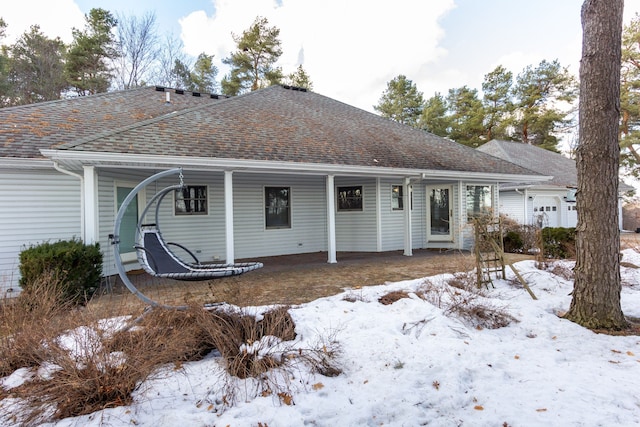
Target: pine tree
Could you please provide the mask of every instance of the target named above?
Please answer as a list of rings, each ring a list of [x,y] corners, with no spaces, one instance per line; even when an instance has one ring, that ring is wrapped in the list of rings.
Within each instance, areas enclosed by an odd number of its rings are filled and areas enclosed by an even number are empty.
[[[208,93],[213,93],[217,91],[217,83],[215,79],[219,70],[213,64],[213,55],[208,55],[202,52],[196,60],[192,70],[181,60],[176,60],[174,68],[174,74],[177,80],[177,84],[180,88],[195,92]]]
[[[446,101],[447,108],[449,112],[450,128],[448,137],[459,143],[473,147],[477,147],[487,141],[484,135],[484,109],[482,103],[478,98],[477,90],[465,86],[455,89],[450,89]]]
[[[399,75],[387,83],[387,87],[383,93],[378,103],[374,108],[377,111],[383,116],[404,124],[416,127],[420,118],[424,104],[423,93],[418,91],[416,85],[404,75]]]
[[[640,16],[636,14],[634,18],[623,30],[622,40],[621,63],[621,107],[620,130],[620,144],[623,149],[621,155],[621,161],[634,176],[640,176],[640,155],[637,148],[640,144]]]
[[[28,32],[24,33],[16,43],[8,48],[9,58],[9,79],[12,89],[12,96],[8,103],[12,105],[20,105],[52,100],[60,99],[62,92],[66,90],[67,84],[64,75],[64,57],[66,50],[64,43],[59,38],[53,39],[47,38],[40,30],[39,26],[33,25]]]
[[[451,124],[450,119],[447,115],[447,109],[445,100],[440,93],[435,93],[433,97],[429,98],[425,103],[419,122],[419,127],[422,129],[439,136],[444,137],[448,137]]]
[[[7,54],[7,47],[3,45],[0,48],[0,108],[9,105],[11,101],[11,85],[9,79],[9,58]],[[5,21],[0,17],[0,40],[4,39],[7,25]]]
[[[313,84],[310,77],[304,69],[301,63],[297,68],[295,72],[291,73],[287,76],[286,81],[289,85],[297,87],[304,88],[309,90],[313,90]]]
[[[567,125],[567,112],[561,110],[559,104],[563,102],[570,104],[575,100],[577,92],[576,81],[566,68],[562,68],[558,61],[548,62],[544,60],[535,68],[528,66],[517,76],[516,83],[512,94],[515,100],[516,117],[514,121],[515,137],[525,143],[536,145],[552,151],[557,151],[558,138],[556,134],[562,127]]]
[[[487,141],[494,139],[510,139],[508,131],[511,117],[514,107],[511,97],[511,93],[513,81],[513,74],[500,65],[491,72],[485,75],[482,86],[484,114],[485,114],[484,123]]]
[[[579,143],[577,155],[578,189],[577,195],[578,221],[576,229],[576,260],[573,296],[566,318],[588,328],[619,330],[627,328],[628,324],[621,309],[620,301],[621,291],[618,218],[618,184],[619,146],[618,141],[620,98],[621,38],[622,29],[623,0],[585,0],[582,7],[583,43],[580,71],[579,130]]]
[[[72,88],[79,96],[106,92],[110,85],[112,77],[109,63],[116,55],[115,38],[111,30],[116,26],[117,22],[110,12],[103,9],[98,8],[90,10],[89,14],[85,15],[86,25],[83,31],[73,28],[73,35],[74,39],[67,53],[67,59],[65,65],[65,73],[67,81]]]
[[[281,68],[274,66],[282,54],[281,43],[279,36],[280,30],[276,27],[269,27],[267,18],[257,17],[249,29],[244,31],[241,36],[231,34],[238,49],[229,56],[221,61],[231,67],[230,73],[224,77],[221,83],[223,93],[227,95],[237,95],[249,90],[253,91],[268,86],[279,83],[283,77]]]

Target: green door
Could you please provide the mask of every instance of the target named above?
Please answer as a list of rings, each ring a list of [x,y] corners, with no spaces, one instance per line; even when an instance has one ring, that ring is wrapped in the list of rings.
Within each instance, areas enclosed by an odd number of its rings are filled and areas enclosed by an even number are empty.
[[[122,218],[120,229],[120,243],[119,248],[120,254],[132,253],[135,252],[134,246],[135,242],[135,235],[138,219],[138,201],[136,196],[128,206]],[[133,187],[117,187],[117,206],[118,210],[127,196],[133,189]]]

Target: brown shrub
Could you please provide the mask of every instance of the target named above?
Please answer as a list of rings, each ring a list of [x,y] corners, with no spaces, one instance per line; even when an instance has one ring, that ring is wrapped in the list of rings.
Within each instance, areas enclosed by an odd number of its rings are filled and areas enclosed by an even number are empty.
[[[69,302],[64,300],[60,283],[52,273],[44,274],[34,282],[29,293],[23,292],[18,297],[4,300],[0,304],[0,377],[5,376],[20,368],[37,366],[47,358],[47,342],[68,327],[75,312]]]
[[[83,311],[74,321],[75,329],[69,328],[64,335],[54,334],[45,335],[46,351],[39,361],[40,366],[45,362],[54,367],[53,372],[46,377],[37,377],[10,391],[10,395],[21,400],[21,409],[18,414],[0,414],[6,419],[10,416],[17,416],[21,424],[32,425],[45,421],[88,414],[103,409],[131,403],[132,395],[147,379],[160,374],[158,368],[165,364],[197,359],[207,352],[210,348],[204,339],[205,335],[196,319],[203,310],[194,308],[183,312],[157,308],[145,314],[139,322],[114,332],[113,327],[106,327],[88,311]],[[68,348],[64,341],[71,341],[74,348]]]
[[[390,305],[403,298],[408,298],[409,296],[406,292],[402,291],[393,291],[384,295],[378,299],[379,302],[384,305]]]
[[[427,301],[443,310],[445,315],[457,317],[466,324],[478,328],[497,329],[508,325],[517,320],[502,308],[492,306],[484,299],[480,289],[475,286],[475,280],[467,279],[462,279],[455,275],[445,283],[439,286],[427,279],[419,288],[417,294]]]

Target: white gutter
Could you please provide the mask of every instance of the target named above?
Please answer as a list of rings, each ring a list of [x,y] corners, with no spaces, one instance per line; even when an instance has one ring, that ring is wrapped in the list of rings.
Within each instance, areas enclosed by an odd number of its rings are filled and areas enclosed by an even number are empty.
[[[21,158],[4,157],[0,157],[0,168],[9,168],[13,169],[20,168],[28,169],[43,168],[50,168],[54,167],[54,163],[49,159],[43,159]]]
[[[79,179],[80,183],[80,194],[81,198],[80,202],[81,208],[81,219],[80,223],[81,233],[81,239],[84,243],[86,237],[85,222],[85,214],[84,191],[84,177],[81,175],[63,168],[56,162],[54,160],[53,165],[54,169],[62,173]]]
[[[43,149],[41,153],[55,161],[76,161],[103,167],[134,167],[138,169],[146,167],[151,169],[161,167],[174,167],[178,165],[187,169],[198,169],[209,170],[217,168],[222,171],[227,170],[251,172],[276,171],[282,173],[293,173],[349,175],[399,177],[415,176],[416,178],[429,179],[482,180],[514,182],[550,180],[551,176],[469,172],[465,171],[450,171],[423,169],[391,168],[372,166],[357,166],[311,163],[299,163],[279,161],[226,159],[222,158],[127,154],[115,153],[74,151]]]

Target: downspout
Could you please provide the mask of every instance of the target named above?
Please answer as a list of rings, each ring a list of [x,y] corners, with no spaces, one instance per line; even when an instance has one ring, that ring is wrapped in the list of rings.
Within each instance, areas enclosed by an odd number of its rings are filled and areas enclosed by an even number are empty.
[[[523,206],[524,210],[523,215],[523,224],[528,224],[527,219],[528,210],[526,209],[528,208],[527,203],[527,192],[526,188],[523,192],[516,188],[515,191],[518,195],[519,194],[523,196]]]
[[[53,165],[55,170],[59,172],[79,179],[80,183],[80,194],[81,198],[80,202],[81,208],[81,217],[80,222],[81,234],[80,238],[84,243],[86,234],[85,227],[85,217],[84,194],[84,177],[81,175],[63,168],[56,162],[54,160]]]

